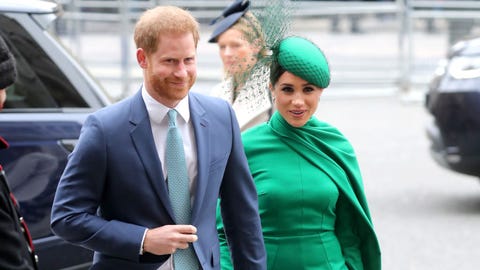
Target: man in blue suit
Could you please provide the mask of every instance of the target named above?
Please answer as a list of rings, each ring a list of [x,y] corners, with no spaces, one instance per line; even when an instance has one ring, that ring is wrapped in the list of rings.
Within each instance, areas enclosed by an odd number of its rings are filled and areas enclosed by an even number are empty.
[[[243,270],[252,269],[266,269],[266,258],[257,206],[256,190],[248,168],[235,115],[228,102],[189,91],[196,78],[196,49],[199,38],[198,23],[188,12],[176,7],[166,6],[154,8],[145,12],[136,23],[134,37],[137,48],[136,54],[138,63],[143,70],[144,82],[141,88],[135,95],[90,115],[85,122],[77,145],[72,153],[59,183],[52,210],[51,226],[54,232],[65,240],[96,251],[91,269],[160,269],[191,270],[173,265],[178,251],[192,248],[198,266],[193,269],[219,269],[219,246],[215,223],[217,197],[222,199],[222,214],[235,268]],[[165,144],[168,127],[168,112],[172,108],[178,113],[177,124],[183,139],[188,175],[191,204],[191,224],[177,224],[169,195],[168,171],[165,165]]]

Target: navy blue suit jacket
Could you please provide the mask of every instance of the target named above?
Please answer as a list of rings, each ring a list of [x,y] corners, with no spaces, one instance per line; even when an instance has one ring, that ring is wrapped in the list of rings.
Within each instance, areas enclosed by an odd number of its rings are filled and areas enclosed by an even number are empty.
[[[170,255],[158,256],[151,254],[139,255],[141,242],[145,229],[171,224],[175,224],[166,184],[156,150],[147,111],[139,90],[134,96],[93,113],[85,121],[78,143],[70,156],[65,170],[58,186],[53,206],[51,223],[54,233],[68,241],[95,250],[93,269],[157,269]],[[198,240],[193,245],[202,269],[219,269],[219,247],[215,221],[217,197],[221,198],[224,224],[236,269],[266,269],[265,262],[266,258],[261,229],[255,187],[248,168],[235,115],[229,104],[222,100],[191,92],[189,96],[190,112],[196,140],[198,160],[198,175],[192,210],[192,225],[197,227]]]

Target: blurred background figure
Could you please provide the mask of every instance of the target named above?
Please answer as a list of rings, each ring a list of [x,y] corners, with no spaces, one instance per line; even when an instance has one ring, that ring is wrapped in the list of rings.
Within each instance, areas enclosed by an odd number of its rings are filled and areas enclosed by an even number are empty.
[[[223,65],[224,77],[223,81],[216,85],[212,91],[211,95],[225,99],[231,104],[236,114],[242,132],[243,131],[260,123],[267,121],[270,117],[273,108],[268,89],[268,69],[256,65],[259,58],[266,53],[266,47],[264,35],[260,23],[255,15],[249,10],[250,6],[250,0],[236,0],[229,6],[224,9],[220,17],[211,22],[215,24],[215,28],[209,40],[210,43],[217,43],[221,60]]]

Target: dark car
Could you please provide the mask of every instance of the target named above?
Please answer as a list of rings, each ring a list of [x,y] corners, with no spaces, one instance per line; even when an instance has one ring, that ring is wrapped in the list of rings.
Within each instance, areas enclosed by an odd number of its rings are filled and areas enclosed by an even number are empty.
[[[435,160],[441,165],[451,170],[461,173],[480,177],[480,38],[458,42],[452,47],[446,59],[439,66],[429,86],[425,101],[425,105],[428,111],[433,117],[427,128],[427,134],[431,144],[431,153]]]
[[[29,227],[39,259],[40,269],[46,270],[61,269],[87,269],[92,259],[92,251],[68,243],[53,235],[50,229],[50,219],[51,207],[58,182],[66,163],[67,157],[74,147],[84,120],[88,114],[110,103],[99,86],[65,49],[48,28],[61,10],[59,6],[51,2],[31,0],[1,0],[0,5],[0,34],[9,46],[16,59],[18,74],[16,83],[7,88],[7,100],[4,108],[0,115],[0,133],[10,144],[9,148],[0,152],[0,163],[4,167],[10,185],[19,202],[22,213]]]

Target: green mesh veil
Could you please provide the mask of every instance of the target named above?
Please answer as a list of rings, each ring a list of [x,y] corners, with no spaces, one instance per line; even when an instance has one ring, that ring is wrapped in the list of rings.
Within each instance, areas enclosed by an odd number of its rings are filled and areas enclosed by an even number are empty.
[[[271,60],[271,50],[277,48],[281,40],[290,34],[293,13],[296,11],[296,5],[294,1],[284,0],[261,0],[253,2],[253,9],[252,13],[257,17],[260,23],[264,36],[266,48],[270,51],[265,55],[260,56],[257,64],[262,65],[269,64]],[[257,5],[261,7],[255,9]]]
[[[273,59],[273,52],[278,46],[281,40],[290,34],[293,14],[296,10],[294,1],[284,0],[252,0],[250,4],[249,11],[254,16],[253,20],[247,13],[243,17],[251,25],[251,30],[246,34],[246,38],[250,43],[254,42],[257,47],[261,48],[257,55],[251,56],[256,59],[255,64],[242,72],[235,75],[229,82],[235,86],[241,85],[248,90],[248,95],[243,95],[239,98],[245,99],[243,103],[248,104],[251,110],[256,110],[262,101],[260,97],[269,96],[270,94],[268,87],[270,75],[270,65]]]
[[[258,56],[257,66],[264,66],[269,64],[271,60],[271,52],[272,48],[276,48],[281,40],[289,34],[292,22],[292,18],[296,5],[294,1],[286,0],[252,0],[250,12],[258,19],[259,27],[254,28],[256,29],[260,28],[262,39],[262,44],[258,44],[258,46],[263,47]],[[258,30],[251,32],[251,35],[257,35]]]

